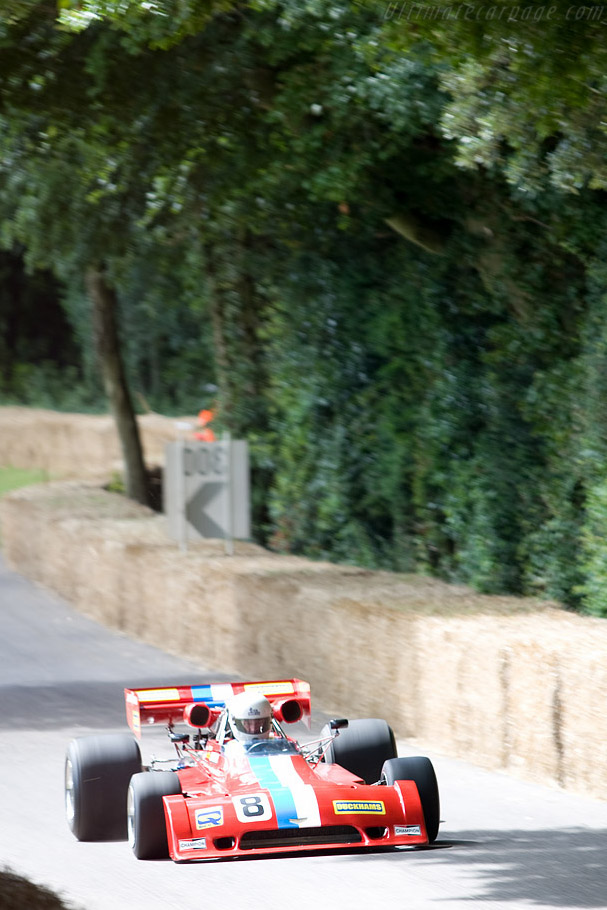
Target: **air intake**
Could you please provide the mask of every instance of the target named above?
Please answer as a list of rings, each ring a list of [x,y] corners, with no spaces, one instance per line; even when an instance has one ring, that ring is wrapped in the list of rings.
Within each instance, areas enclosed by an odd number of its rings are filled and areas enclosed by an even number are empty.
[[[328,846],[360,843],[362,838],[358,830],[350,826],[327,826],[321,827],[278,829],[245,832],[240,839],[240,848],[244,850],[283,847],[287,846],[295,849],[299,846]]]

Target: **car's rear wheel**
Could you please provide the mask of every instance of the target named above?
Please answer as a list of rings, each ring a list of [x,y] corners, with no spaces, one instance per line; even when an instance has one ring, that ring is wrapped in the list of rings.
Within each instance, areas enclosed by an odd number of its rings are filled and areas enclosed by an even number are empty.
[[[417,756],[411,757],[396,758],[386,762],[383,767],[381,777],[382,781],[391,786],[397,781],[411,780],[415,782],[419,793],[429,842],[433,843],[437,837],[440,821],[440,803],[438,785],[433,765],[429,758]]]
[[[169,771],[152,771],[135,774],[132,778],[128,787],[127,816],[128,838],[134,853],[138,859],[163,859],[169,856],[165,816],[162,797],[181,793],[181,786],[177,773]]]
[[[78,840],[83,841],[127,839],[126,798],[130,777],[141,770],[141,756],[138,742],[129,734],[108,734],[76,738],[68,746],[65,764],[65,810],[69,827]]]
[[[386,721],[378,719],[351,720],[348,726],[340,731],[330,744],[325,754],[325,762],[338,764],[370,784],[379,781],[383,765],[387,760],[395,758],[397,754],[394,733]],[[322,731],[322,737],[331,735],[331,729],[326,725]]]

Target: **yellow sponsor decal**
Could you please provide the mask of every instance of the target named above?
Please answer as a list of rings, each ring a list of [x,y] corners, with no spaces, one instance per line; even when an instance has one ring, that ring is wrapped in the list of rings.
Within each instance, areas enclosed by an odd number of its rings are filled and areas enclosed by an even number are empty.
[[[137,693],[140,703],[149,702],[180,701],[179,691],[175,688],[163,688],[136,692]]]
[[[295,690],[292,682],[288,681],[276,682],[269,684],[245,684],[244,689],[249,690],[258,691],[266,695],[271,695],[294,694]]]
[[[381,801],[333,800],[333,806],[336,815],[355,813],[353,814],[385,814],[385,804]]]

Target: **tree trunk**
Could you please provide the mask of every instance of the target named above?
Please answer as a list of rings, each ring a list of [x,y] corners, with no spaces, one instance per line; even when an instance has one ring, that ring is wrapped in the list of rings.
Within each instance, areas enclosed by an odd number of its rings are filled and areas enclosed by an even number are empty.
[[[101,265],[90,266],[86,273],[86,286],[92,305],[94,340],[95,348],[111,413],[115,422],[122,451],[125,469],[125,486],[127,496],[145,505],[149,505],[148,486],[140,436],[126,378],[120,347],[116,317],[117,300],[115,291],[108,283]]]

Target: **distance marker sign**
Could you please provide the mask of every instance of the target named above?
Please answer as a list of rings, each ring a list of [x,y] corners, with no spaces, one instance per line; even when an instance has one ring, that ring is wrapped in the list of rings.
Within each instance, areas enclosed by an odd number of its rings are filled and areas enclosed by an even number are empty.
[[[250,539],[250,496],[248,448],[245,440],[224,440],[214,442],[179,441],[166,445],[166,461],[163,488],[163,503],[168,522],[169,536],[177,540],[193,540],[201,538]]]

